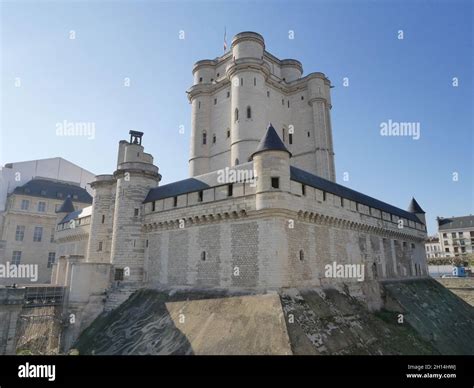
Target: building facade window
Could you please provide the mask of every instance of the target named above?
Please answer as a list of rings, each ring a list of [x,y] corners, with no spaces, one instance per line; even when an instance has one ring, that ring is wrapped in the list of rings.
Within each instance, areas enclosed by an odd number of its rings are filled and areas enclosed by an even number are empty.
[[[28,210],[29,208],[29,200],[23,199],[21,202],[21,210]]]
[[[34,228],[33,241],[36,242],[40,242],[42,241],[43,227],[40,227],[38,226]]]
[[[122,268],[116,268],[114,274],[114,280],[117,281],[123,281],[124,279],[124,269]]]
[[[54,243],[54,236],[55,230],[56,229],[52,228],[50,238],[50,243]]]
[[[25,226],[19,225],[17,225],[15,235],[15,240],[18,241],[23,241],[25,233]]]
[[[304,252],[305,251],[301,250],[299,252],[299,257],[300,261],[304,261]]]
[[[272,177],[271,180],[271,187],[275,189],[279,189],[279,178],[277,177]]]
[[[98,245],[98,251],[102,251],[103,247],[103,242],[99,242]]]
[[[203,202],[203,191],[199,191],[198,194],[198,202]]]
[[[233,184],[229,184],[227,187],[227,196],[229,197],[233,196]]]
[[[293,134],[291,133],[290,132],[288,138],[289,136],[289,143],[290,145],[293,144]]]
[[[230,138],[231,133],[229,129],[227,129],[227,138]]]
[[[49,252],[48,257],[47,268],[51,268],[55,262],[55,252]]]
[[[22,253],[21,251],[13,251],[12,254],[12,264],[15,265],[19,265],[21,261],[21,257]]]
[[[212,141],[213,139],[213,144],[217,143],[216,142],[216,136],[217,135],[213,134],[213,138]]]
[[[202,133],[202,144],[205,145],[207,144],[207,134],[204,130]]]
[[[235,108],[234,115],[234,121],[237,122],[239,118],[239,112],[238,108]]]
[[[249,106],[247,106],[247,119],[251,119],[252,115],[251,111],[251,107]]]
[[[204,261],[206,260],[206,253],[207,252],[203,251],[201,253],[201,260]]]
[[[38,203],[38,208],[37,206],[38,212],[45,212],[46,210],[46,202],[41,201],[39,202]]]
[[[178,202],[178,198],[176,195],[173,199],[173,207],[177,207]]]

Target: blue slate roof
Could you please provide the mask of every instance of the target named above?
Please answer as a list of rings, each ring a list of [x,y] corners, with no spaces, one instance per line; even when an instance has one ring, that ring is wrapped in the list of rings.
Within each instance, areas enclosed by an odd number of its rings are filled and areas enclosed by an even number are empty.
[[[61,206],[56,212],[57,213],[69,213],[74,212],[74,206],[72,200],[70,196],[67,196],[66,200],[65,200]]]
[[[288,152],[291,158],[291,154],[286,147],[273,127],[271,122],[268,127],[266,132],[262,138],[254,153],[251,155],[251,159],[255,155],[261,152],[273,150],[284,151]]]
[[[67,223],[72,220],[89,216],[92,214],[92,206],[89,206],[82,209],[75,211],[72,212],[66,215],[59,223],[60,224]]]
[[[296,167],[290,166],[290,174],[291,180],[319,189],[362,204],[382,211],[396,215],[421,224],[423,222],[414,214],[408,212],[351,189],[307,172]]]
[[[69,194],[74,202],[92,203],[92,197],[85,189],[75,184],[40,178],[35,178],[21,186],[15,188],[12,194],[17,194],[54,199],[65,199]]]
[[[190,178],[161,186],[160,186],[150,190],[147,196],[144,201],[144,203],[151,202],[165,198],[172,197],[187,193],[192,192],[198,191],[210,188],[211,186],[197,179],[193,178]]]
[[[447,218],[437,218],[438,224],[438,230],[449,230],[467,228],[474,228],[474,218],[473,214],[468,216],[455,217]]]
[[[424,210],[421,207],[415,199],[413,197],[407,210],[407,211],[413,213],[420,213],[425,214]]]

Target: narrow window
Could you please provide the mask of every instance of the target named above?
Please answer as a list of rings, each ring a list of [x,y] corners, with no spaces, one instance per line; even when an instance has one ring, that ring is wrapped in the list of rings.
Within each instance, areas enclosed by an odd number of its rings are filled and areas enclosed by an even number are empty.
[[[247,108],[247,119],[250,119],[251,117],[251,108],[249,105]]]
[[[282,99],[282,105],[284,105],[284,99]]]
[[[239,159],[237,159],[239,158],[235,159],[235,165],[239,165]]]
[[[123,281],[124,279],[124,269],[120,268],[116,268],[115,270],[114,277],[115,281]]]
[[[282,139],[284,143],[286,141],[286,137],[285,135],[286,131],[284,127],[282,130]]]
[[[101,243],[100,241],[98,244],[98,251],[102,251],[103,245],[102,241]]]
[[[287,104],[288,108],[290,108],[290,103],[288,99]]]
[[[277,189],[279,189],[279,178],[277,177],[272,177],[271,180],[271,184],[272,188]]]
[[[201,76],[199,79],[200,84],[201,82],[202,84],[203,79]]]
[[[233,196],[233,184],[229,184],[227,187],[227,196],[229,197]]]
[[[289,144],[293,144],[293,134],[290,133],[289,136]]]
[[[220,75],[220,73],[217,73],[217,77],[221,76]]]
[[[254,77],[254,86],[256,86],[256,77]]]
[[[204,130],[202,133],[202,144],[205,145],[207,144],[207,134]]]
[[[139,210],[140,209],[136,208],[134,210],[134,215],[136,218],[139,214]]]
[[[152,211],[154,212],[156,209],[156,201],[153,201],[152,204]]]
[[[267,91],[267,96],[269,99],[270,95],[270,91]]]
[[[25,226],[20,226],[19,224],[16,228],[15,239],[15,241],[23,241],[25,232]]]
[[[217,103],[217,98],[215,98],[214,101],[214,105],[218,104]]]
[[[227,138],[230,138],[230,133],[231,135],[229,128],[227,131]]]
[[[146,243],[146,248],[150,247],[149,246],[149,241],[147,238]]]
[[[201,260],[204,261],[206,260],[206,253],[207,252],[203,251],[201,253]]]
[[[38,212],[45,212],[46,210],[46,203],[41,201],[39,202],[38,203]]]
[[[299,253],[299,257],[300,261],[304,261],[304,254],[303,250],[300,250]]]
[[[43,229],[42,227],[35,227],[34,230],[33,241],[36,242],[40,242],[42,241],[42,237]]]
[[[228,90],[227,92],[227,98],[231,97],[230,96],[230,92]]]
[[[307,136],[309,139],[310,135],[310,131],[307,132]]]
[[[102,215],[102,220],[101,221],[103,225],[105,222],[105,215]]]
[[[29,206],[29,200],[22,200],[21,205],[21,210],[28,210]]]
[[[12,256],[12,262],[11,264],[15,265],[19,265],[21,261],[21,257],[22,253],[21,251],[13,251]]]
[[[302,195],[305,196],[306,194],[306,187],[303,183],[302,185]]]
[[[323,191],[323,201],[326,201],[326,193],[327,192]]]
[[[340,197],[340,203],[341,207],[344,207],[344,202],[342,197]]]
[[[48,256],[47,268],[52,268],[52,267],[55,262],[55,252],[50,252],[49,251]]]
[[[217,143],[216,142],[216,136],[217,135],[213,134],[213,144]]]
[[[203,202],[203,191],[199,191],[198,194],[198,202]]]
[[[301,100],[304,100],[304,96],[301,96]]]
[[[234,121],[237,122],[239,118],[239,112],[238,108],[235,108],[234,115]]]
[[[177,207],[178,202],[178,198],[176,195],[173,199],[173,206],[176,207]]]
[[[243,82],[244,82],[242,77],[241,79],[240,77],[240,82],[241,86],[243,86]]]
[[[198,109],[202,108],[201,107],[201,103],[199,100],[198,105]]]

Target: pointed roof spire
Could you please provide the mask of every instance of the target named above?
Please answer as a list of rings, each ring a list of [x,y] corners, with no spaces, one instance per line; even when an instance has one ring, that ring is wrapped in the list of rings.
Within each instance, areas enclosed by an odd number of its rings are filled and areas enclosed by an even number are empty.
[[[414,197],[413,197],[407,210],[408,210],[408,212],[416,214],[425,214],[425,212],[418,203],[415,199]]]
[[[271,122],[268,127],[266,132],[262,138],[255,152],[251,156],[251,160],[258,153],[265,151],[275,150],[288,152],[291,158],[291,153],[286,147],[273,127]]]
[[[75,211],[73,203],[71,197],[70,198],[69,194],[61,206],[56,212],[57,213],[70,213]]]

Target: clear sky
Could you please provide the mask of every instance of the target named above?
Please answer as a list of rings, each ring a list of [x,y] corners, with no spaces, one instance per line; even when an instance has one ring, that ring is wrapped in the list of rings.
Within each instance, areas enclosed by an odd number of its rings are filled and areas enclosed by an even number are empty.
[[[187,178],[191,110],[185,92],[192,84],[192,66],[198,60],[212,58],[223,54],[223,34],[226,26],[229,47],[233,35],[247,29],[264,35],[267,50],[280,58],[295,58],[302,62],[305,74],[316,71],[324,72],[332,82],[332,119],[338,183],[405,209],[413,195],[427,213],[429,233],[436,232],[435,217],[474,214],[473,141],[473,1],[236,1],[228,2],[194,1],[190,2],[126,1],[1,1],[1,135],[0,163],[61,156],[97,174],[114,172],[118,141],[128,138],[128,130],[133,129],[145,132],[143,143],[147,152],[152,153],[163,177],[162,184]],[[420,138],[380,135],[380,124],[387,121],[420,123]],[[56,136],[57,123],[94,123],[95,138]],[[185,31],[185,40],[179,40],[179,30]],[[179,134],[179,125],[185,125],[185,134]],[[124,86],[124,78],[130,78],[130,87]],[[294,39],[289,39],[289,30],[294,31]],[[453,86],[453,77],[458,79],[458,87]],[[349,181],[343,181],[344,173],[348,173]],[[350,85],[343,86],[345,76]]]

